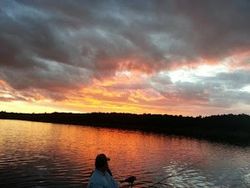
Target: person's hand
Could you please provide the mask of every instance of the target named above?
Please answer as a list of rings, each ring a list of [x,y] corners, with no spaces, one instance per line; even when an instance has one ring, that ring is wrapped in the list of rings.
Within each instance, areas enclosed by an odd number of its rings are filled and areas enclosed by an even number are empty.
[[[131,176],[129,177],[124,180],[120,181],[121,183],[126,182],[130,184],[133,184],[136,179],[136,177],[135,176]]]

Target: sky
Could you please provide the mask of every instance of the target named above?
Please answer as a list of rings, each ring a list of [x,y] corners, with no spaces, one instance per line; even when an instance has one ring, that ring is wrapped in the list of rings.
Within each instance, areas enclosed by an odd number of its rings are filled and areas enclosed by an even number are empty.
[[[52,0],[0,0],[0,111],[37,113],[44,112],[114,112],[171,114],[196,116],[201,115],[250,113],[250,0],[211,0],[207,1],[195,0],[107,0],[103,1],[91,0]]]

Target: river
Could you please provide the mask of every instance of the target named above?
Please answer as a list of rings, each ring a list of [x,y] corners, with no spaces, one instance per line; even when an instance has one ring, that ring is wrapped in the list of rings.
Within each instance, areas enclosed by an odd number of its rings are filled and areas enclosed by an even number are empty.
[[[243,147],[223,144],[213,143],[207,141],[155,134],[145,133],[137,131],[128,131],[116,129],[100,128],[96,128],[88,126],[81,126],[10,120],[0,120],[0,187],[85,187],[88,181],[90,175],[94,167],[94,159],[98,153],[104,153],[111,158],[109,164],[112,170],[115,179],[120,180],[132,174],[137,177],[134,187],[147,187],[151,186],[156,187],[250,187],[250,147]]]

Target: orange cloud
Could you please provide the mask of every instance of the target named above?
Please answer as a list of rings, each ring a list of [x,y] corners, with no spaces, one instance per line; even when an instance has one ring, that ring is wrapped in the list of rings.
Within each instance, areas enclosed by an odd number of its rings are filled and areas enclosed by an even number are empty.
[[[32,112],[45,112],[62,111],[85,112],[118,112],[141,113],[158,113],[177,114],[190,115],[209,114],[225,112],[233,112],[233,108],[222,108],[218,101],[209,98],[209,89],[215,86],[205,86],[201,84],[204,80],[201,80],[197,83],[192,83],[192,80],[188,78],[189,74],[185,75],[183,73],[199,73],[200,79],[202,79],[203,74],[211,72],[214,74],[207,76],[216,79],[216,73],[212,70],[221,68],[216,66],[222,65],[226,67],[226,71],[240,70],[249,68],[248,59],[250,55],[249,51],[245,51],[232,54],[233,55],[219,61],[214,61],[206,59],[201,59],[197,62],[185,64],[186,69],[177,74],[171,74],[170,75],[177,77],[175,81],[164,77],[157,81],[158,85],[154,86],[152,82],[156,76],[163,72],[163,76],[168,76],[175,71],[182,70],[183,66],[179,64],[167,70],[162,69],[160,72],[151,71],[149,66],[145,63],[140,66],[140,58],[131,58],[117,59],[119,66],[113,75],[105,75],[98,78],[93,78],[90,82],[79,85],[74,88],[51,85],[50,90],[31,88],[20,90],[16,90],[9,85],[4,80],[0,80],[0,92],[1,110],[11,111]],[[215,80],[207,83],[212,85]],[[188,79],[184,79],[186,75]],[[223,79],[228,78],[224,76]],[[239,112],[240,107],[237,108]]]

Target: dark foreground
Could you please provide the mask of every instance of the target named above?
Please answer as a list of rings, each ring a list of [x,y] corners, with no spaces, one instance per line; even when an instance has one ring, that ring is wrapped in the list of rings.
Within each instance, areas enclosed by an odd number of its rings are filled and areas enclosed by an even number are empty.
[[[243,145],[250,146],[250,116],[245,114],[235,115],[231,114],[225,115],[219,115],[204,117],[190,117],[166,115],[160,115],[144,114],[140,115],[124,113],[87,113],[83,114],[69,113],[52,113],[34,114],[14,113],[0,112],[0,119],[10,119],[25,120],[41,122],[60,123],[67,124],[84,125],[100,127],[106,127],[132,130],[136,130],[166,134],[184,136],[202,139],[207,139],[213,141],[224,142],[232,144]]]

